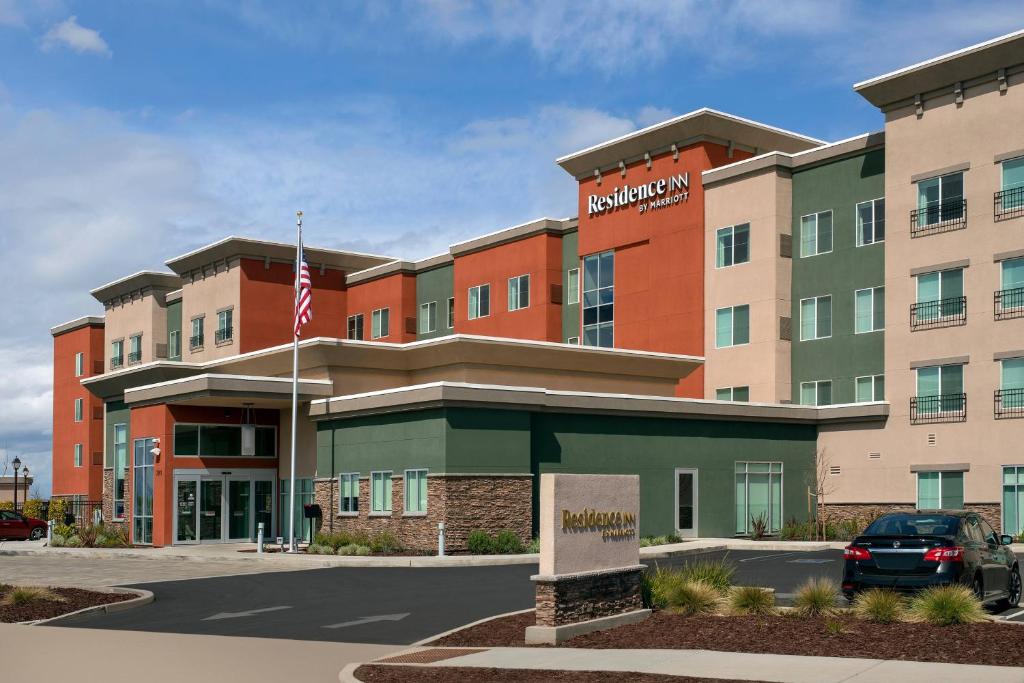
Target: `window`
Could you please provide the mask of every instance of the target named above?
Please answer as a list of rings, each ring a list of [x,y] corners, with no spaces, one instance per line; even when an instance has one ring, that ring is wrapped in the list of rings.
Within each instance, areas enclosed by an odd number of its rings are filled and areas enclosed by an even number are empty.
[[[173,451],[175,456],[224,457],[236,457],[243,455],[243,445],[242,426],[238,424],[225,425],[176,423],[174,427],[174,442]],[[277,457],[277,441],[276,426],[255,425],[253,457]]]
[[[142,358],[142,334],[137,334],[129,337],[129,349],[128,362],[131,364],[140,362]]]
[[[181,330],[170,330],[168,337],[168,359],[180,359],[182,351],[181,346]]]
[[[510,278],[508,281],[508,311],[513,311],[523,309],[529,307],[530,277],[528,274]]]
[[[83,399],[77,397],[74,401],[74,422],[81,422],[83,419]]]
[[[800,337],[801,341],[819,339],[831,337],[832,333],[832,316],[831,295],[808,298],[800,300]]]
[[[965,303],[963,296],[963,268],[947,270],[917,275],[917,297],[914,312],[914,320],[929,321],[943,317],[960,315],[964,313]]]
[[[121,367],[124,363],[124,343],[123,339],[112,341],[111,346],[111,359],[110,363],[112,370]]]
[[[226,309],[218,312],[218,326],[215,335],[217,343],[224,343],[230,341],[233,336],[233,309]]]
[[[874,287],[855,291],[855,333],[864,333],[883,330],[885,322],[885,287]]]
[[[352,316],[348,316],[347,321],[347,338],[351,340],[364,340],[364,315],[360,313]]]
[[[82,467],[83,463],[83,445],[80,443],[76,443],[74,446],[74,467],[78,468]]]
[[[722,348],[749,343],[749,306],[745,305],[716,309],[716,348]]]
[[[1002,468],[1002,533],[1007,534],[1018,535],[1024,532],[1024,465],[1008,466]]]
[[[388,471],[371,472],[371,513],[383,514],[392,512],[392,473]]]
[[[578,345],[580,344],[580,337],[569,337],[566,342],[567,344]]]
[[[614,251],[607,251],[597,254],[588,256],[583,259],[583,332],[582,339],[583,345],[610,348],[614,346]]]
[[[832,210],[801,216],[801,231],[800,235],[801,241],[801,257],[806,257],[832,252]]]
[[[749,262],[750,258],[749,247],[749,224],[744,224],[717,229],[716,267],[721,268]]]
[[[204,346],[204,317],[200,316],[192,319],[191,324],[190,350],[194,351],[200,349]]]
[[[468,288],[468,319],[472,320],[483,317],[489,316],[489,283]]]
[[[800,387],[800,405],[817,406],[831,405],[832,401],[832,384],[831,380],[816,380],[818,381],[801,382]]]
[[[434,301],[421,304],[419,310],[419,334],[427,334],[436,331],[437,325],[437,303]]]
[[[114,519],[124,519],[125,515],[125,481],[128,457],[128,435],[127,424],[119,423],[114,425],[113,430],[114,458],[114,468],[113,515]]]
[[[338,510],[339,514],[348,515],[354,515],[358,513],[359,481],[359,473],[343,473],[339,475],[339,506]]]
[[[372,321],[371,338],[374,339],[384,338],[389,336],[389,308],[385,308],[372,311]]]
[[[579,268],[569,269],[567,275],[567,304],[578,304],[580,295]]]
[[[997,395],[997,417],[1016,416],[1024,416],[1024,358],[1002,359],[1000,370],[1000,388]]]
[[[917,498],[917,506],[919,510],[956,509],[963,509],[964,497],[964,491],[963,472],[917,472],[918,491]]]
[[[1002,177],[1001,190],[997,195],[996,218],[1008,218],[1024,214],[1024,156],[1002,162],[1001,167]]]
[[[447,299],[447,319],[446,321],[448,329],[453,329],[455,321],[455,297],[451,297]]]
[[[427,469],[405,470],[404,509],[406,513],[425,513],[427,509]]]
[[[751,532],[754,520],[763,519],[770,534],[780,531],[783,518],[782,500],[783,462],[735,462],[736,534],[747,534]]]
[[[75,354],[75,377],[81,377],[84,373],[84,353],[79,352]]]
[[[885,198],[880,198],[856,204],[856,243],[858,247],[884,241],[885,235]]]
[[[868,376],[863,376],[855,378],[855,402],[884,401],[884,376],[883,374]]]
[[[716,389],[716,400],[724,401],[749,402],[749,386],[739,386],[737,387],[729,387]]]
[[[936,225],[943,222],[962,219],[964,213],[963,190],[963,172],[958,172],[918,182],[918,200],[917,225],[922,227]]]
[[[1024,312],[1024,258],[1005,259],[1001,264],[1001,289],[996,294],[996,301],[997,305],[995,315],[997,320],[1016,317],[1020,317]]]
[[[916,372],[917,393],[916,398],[916,409],[918,413],[933,413],[962,411],[964,407],[963,380],[963,365],[953,364],[954,365],[933,366],[918,368]]]
[[[154,457],[153,450],[156,444],[152,438],[134,440],[133,475],[133,493],[132,542],[139,544],[151,544],[153,540],[152,536],[153,526],[154,470]]]

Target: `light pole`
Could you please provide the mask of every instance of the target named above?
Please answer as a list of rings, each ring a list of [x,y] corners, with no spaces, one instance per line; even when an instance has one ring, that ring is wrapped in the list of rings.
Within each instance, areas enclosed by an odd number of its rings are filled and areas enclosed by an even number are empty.
[[[22,472],[24,480],[24,486],[23,507],[27,501],[29,493],[29,469],[26,464],[22,469]]]
[[[16,455],[12,463],[14,474],[13,499],[13,508],[16,513],[19,506],[17,506],[18,488],[18,471],[22,463]]]

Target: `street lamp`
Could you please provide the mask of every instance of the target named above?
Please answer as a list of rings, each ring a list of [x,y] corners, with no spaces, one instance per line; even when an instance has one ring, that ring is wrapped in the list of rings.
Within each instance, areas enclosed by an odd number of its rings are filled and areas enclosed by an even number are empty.
[[[14,474],[13,499],[13,507],[15,512],[17,512],[17,496],[18,492],[17,488],[18,470],[22,463],[16,455],[12,462]]]
[[[27,501],[29,493],[29,469],[26,464],[22,469],[23,476],[24,480],[24,488],[23,505]]]

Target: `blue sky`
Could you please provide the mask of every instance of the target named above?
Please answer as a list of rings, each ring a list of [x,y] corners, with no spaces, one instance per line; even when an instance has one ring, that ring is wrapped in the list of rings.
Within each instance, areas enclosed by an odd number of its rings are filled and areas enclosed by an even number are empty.
[[[0,271],[6,276],[0,302],[9,319],[0,336],[0,470],[4,449],[28,462],[45,494],[49,491],[52,368],[49,326],[101,310],[87,290],[231,233],[288,240],[295,209],[304,209],[309,242],[417,259],[443,250],[450,243],[544,215],[571,216],[575,210],[574,182],[552,162],[556,157],[704,105],[831,141],[882,127],[882,116],[852,91],[852,82],[1024,27],[1024,4],[999,2],[628,2],[525,0],[521,2],[300,2],[0,0]]]

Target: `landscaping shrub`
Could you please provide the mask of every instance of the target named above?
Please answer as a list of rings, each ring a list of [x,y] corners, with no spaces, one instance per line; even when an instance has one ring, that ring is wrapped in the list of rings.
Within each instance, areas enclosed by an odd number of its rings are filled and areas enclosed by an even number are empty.
[[[129,543],[126,529],[121,526],[105,526],[100,523],[95,543],[95,547],[109,548],[128,547]]]
[[[668,542],[666,536],[645,536],[640,538],[639,543],[639,547],[646,547],[662,545],[666,544]]]
[[[810,579],[797,589],[793,601],[794,611],[802,616],[825,616],[831,614],[835,611],[835,604],[839,594],[838,588],[834,582],[823,577],[815,577]]]
[[[684,580],[679,569],[671,568],[666,568],[656,565],[654,571],[643,572],[641,591],[647,593],[646,603],[649,607],[658,608],[668,607],[668,594],[676,585],[681,584]]]
[[[671,586],[666,596],[667,610],[673,613],[688,616],[710,614],[715,612],[722,599],[721,593],[713,586],[701,581],[682,581]]]
[[[773,592],[765,588],[749,586],[739,586],[732,588],[728,595],[728,606],[731,613],[745,615],[763,615],[775,613],[775,597]]]
[[[60,523],[54,525],[53,531],[54,535],[59,535],[65,538],[65,539],[76,533],[76,529],[74,525]]]
[[[3,604],[8,606],[15,605],[21,605],[44,601],[65,602],[64,598],[58,595],[48,588],[19,586],[20,587],[12,587],[3,599]]]
[[[766,513],[762,513],[756,516],[751,516],[751,526],[750,537],[754,540],[759,540],[768,535],[768,519]]]
[[[25,501],[21,512],[26,516],[38,519],[44,519],[43,515],[44,501],[36,498],[32,498]]]
[[[54,533],[49,543],[50,547],[64,547],[66,543],[66,540],[64,536]]]
[[[955,585],[937,586],[929,588],[917,594],[911,599],[908,614],[912,620],[941,626],[974,623],[986,620],[986,614],[981,603],[974,594],[970,587],[957,584]]]
[[[62,497],[58,499],[51,499],[48,509],[48,519],[61,523],[63,522],[69,509],[68,501]]]
[[[858,617],[875,623],[886,624],[899,621],[905,613],[905,603],[903,597],[894,591],[876,588],[860,593],[853,602],[853,610]]]
[[[713,587],[721,593],[728,591],[732,583],[736,570],[735,566],[722,560],[701,560],[693,562],[688,562],[678,569],[682,581],[701,582]]]
[[[82,547],[95,547],[96,541],[99,536],[101,529],[98,525],[84,525],[78,530],[77,535],[81,541]]]
[[[535,554],[540,552],[540,538],[534,537],[526,548],[525,552]]]
[[[371,548],[367,546],[363,545],[357,545],[354,553],[358,556],[367,556],[371,554]]]
[[[500,530],[495,539],[493,545],[494,552],[500,554],[515,554],[524,552],[524,546],[518,535],[510,530]]]
[[[338,548],[353,543],[352,536],[345,532],[338,532],[330,533],[318,532],[314,537],[314,544],[324,546],[331,548],[332,552],[336,552]]]
[[[83,547],[82,539],[76,534],[69,537],[65,540],[65,547]]]
[[[355,555],[357,550],[358,546],[354,544],[348,544],[339,547],[336,551],[336,555],[350,556]]]
[[[785,541],[804,540],[809,540],[813,530],[813,525],[809,522],[797,522],[794,518],[790,518],[779,531],[780,539]]]
[[[370,541],[369,547],[374,552],[389,554],[402,551],[402,547],[398,539],[392,531],[384,530],[373,536]]]
[[[323,555],[328,555],[335,554],[334,548],[329,545],[317,543],[308,544],[306,551],[308,554]]]
[[[486,531],[480,530],[474,530],[469,533],[467,540],[467,547],[470,553],[484,555],[489,554],[493,554],[494,550],[494,539]]]
[[[14,508],[13,501],[0,501],[0,510],[13,510]]]
[[[841,621],[833,619],[827,619],[824,626],[827,635],[834,636],[842,635],[845,631],[844,625]]]
[[[844,541],[851,541],[862,532],[866,525],[858,518],[844,519],[839,523],[835,540]]]

